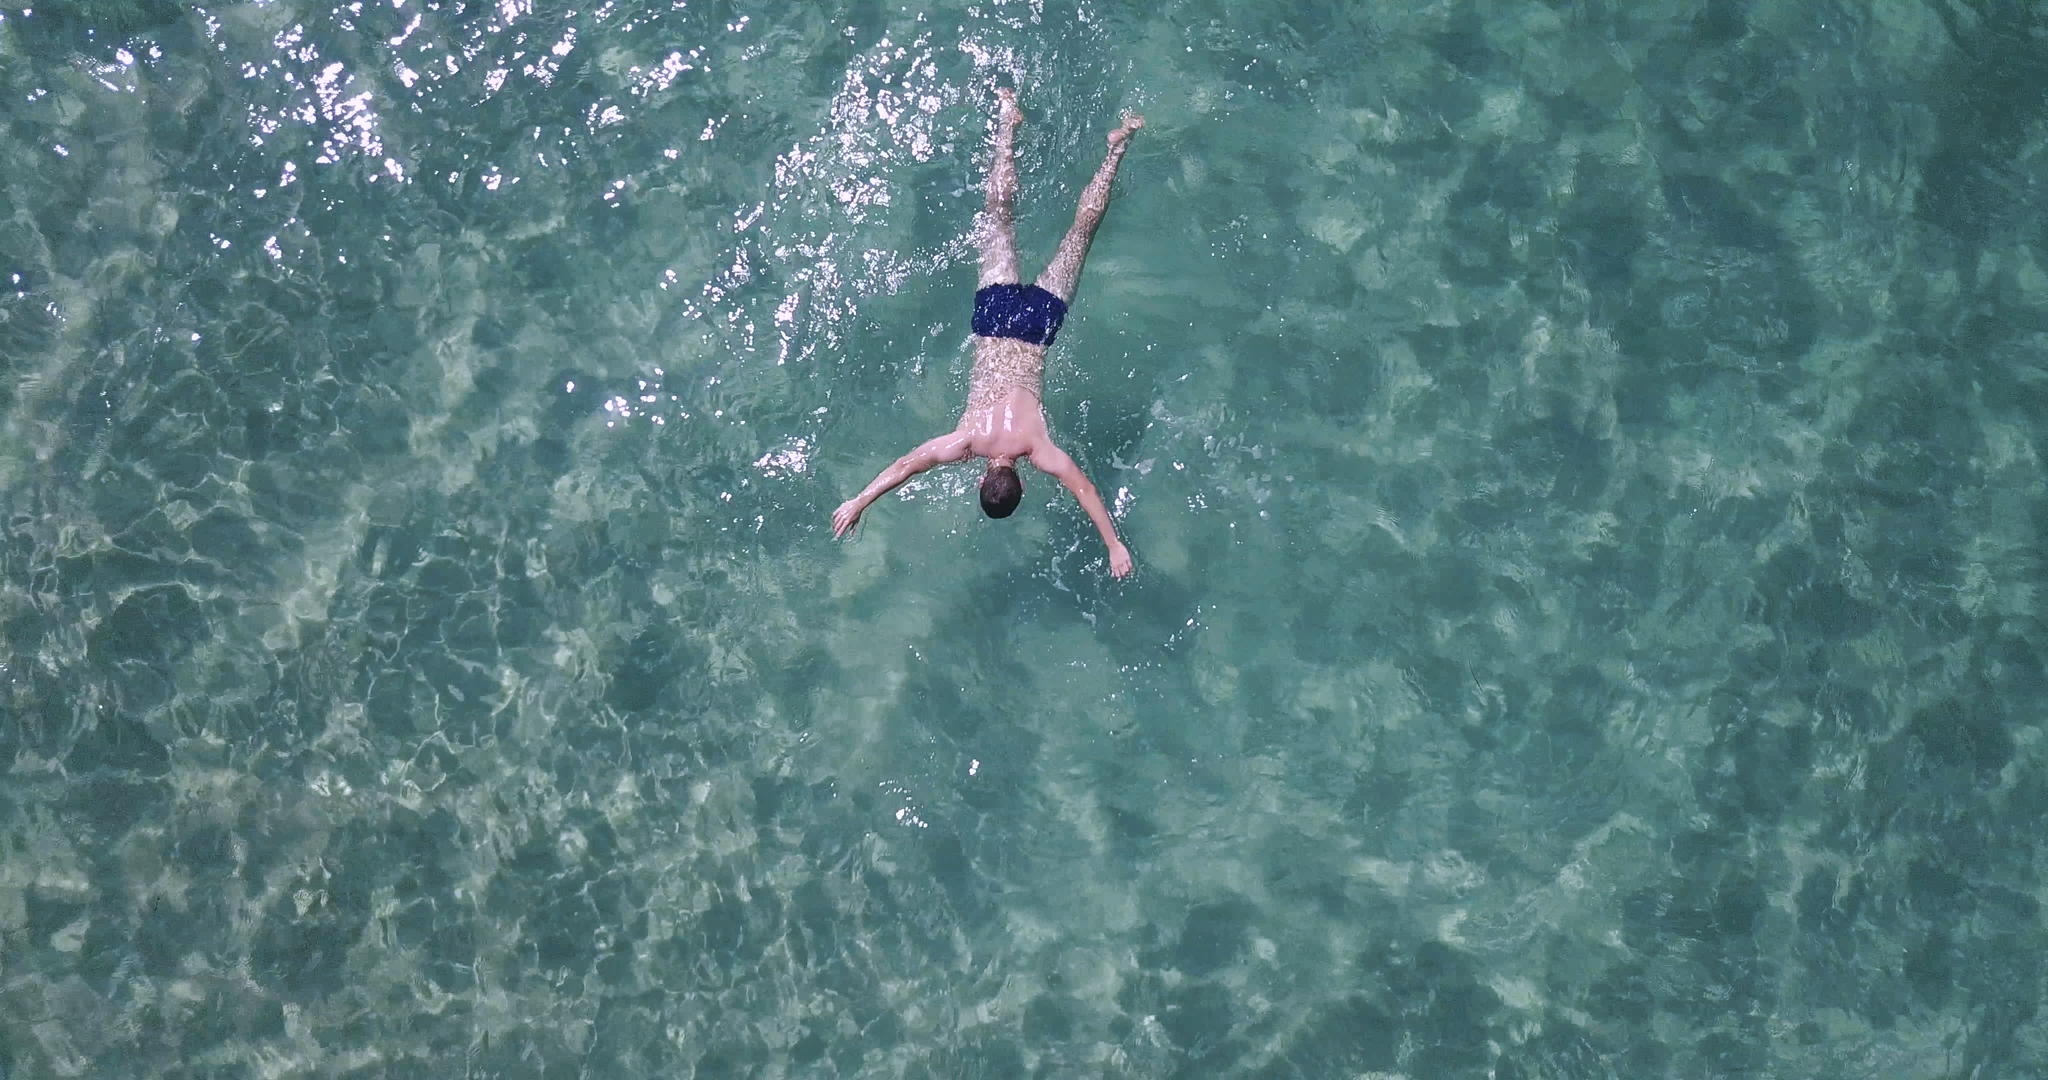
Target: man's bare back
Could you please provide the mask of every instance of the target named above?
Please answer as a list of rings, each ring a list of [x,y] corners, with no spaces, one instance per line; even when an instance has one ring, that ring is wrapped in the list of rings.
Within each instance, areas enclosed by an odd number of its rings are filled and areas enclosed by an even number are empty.
[[[1106,545],[1112,574],[1120,578],[1132,572],[1132,560],[1096,490],[1080,467],[1051,440],[1041,407],[1044,356],[1064,318],[1091,241],[1107,207],[1110,188],[1131,134],[1143,126],[1142,118],[1130,112],[1108,137],[1109,153],[1082,195],[1075,220],[1050,264],[1031,286],[1019,283],[1011,212],[1015,193],[1014,136],[1022,117],[1012,91],[1000,88],[995,153],[987,188],[987,204],[976,225],[982,264],[974,318],[975,363],[966,407],[956,429],[925,442],[886,468],[856,496],[842,504],[833,515],[834,536],[848,536],[869,504],[927,468],[979,456],[990,462],[981,485],[981,503],[990,517],[1008,517],[1022,495],[1015,467],[1022,459],[1060,481],[1084,508]]]

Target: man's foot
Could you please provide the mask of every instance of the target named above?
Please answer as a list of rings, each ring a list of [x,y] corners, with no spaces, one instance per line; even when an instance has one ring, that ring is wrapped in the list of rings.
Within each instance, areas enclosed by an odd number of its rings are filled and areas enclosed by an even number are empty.
[[[1000,86],[996,91],[1000,104],[999,119],[1005,127],[1013,129],[1021,123],[1023,115],[1016,102],[1015,89]]]
[[[1145,122],[1142,116],[1134,112],[1128,111],[1123,113],[1121,126],[1108,134],[1107,139],[1109,146],[1113,148],[1124,142],[1133,132],[1144,127]]]

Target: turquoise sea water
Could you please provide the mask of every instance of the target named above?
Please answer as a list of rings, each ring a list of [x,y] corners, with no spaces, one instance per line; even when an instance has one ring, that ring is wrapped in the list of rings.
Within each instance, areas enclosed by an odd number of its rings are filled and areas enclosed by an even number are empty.
[[[0,1076],[39,1077],[2037,1077],[2048,1073],[2041,851],[2048,422],[2048,10],[2026,2],[967,3],[0,2]],[[1113,583],[1086,518],[1039,476],[1011,521],[981,519],[967,469],[931,475],[878,505],[851,543],[830,539],[830,509],[959,408],[990,88],[1022,92],[1020,236],[1029,265],[1049,254],[1121,108],[1147,113],[1049,372],[1052,427],[1114,504],[1140,573]]]

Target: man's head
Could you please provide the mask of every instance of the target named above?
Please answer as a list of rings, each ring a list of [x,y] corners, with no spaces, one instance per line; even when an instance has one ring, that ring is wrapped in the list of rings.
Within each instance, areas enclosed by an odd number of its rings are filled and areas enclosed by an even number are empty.
[[[980,500],[982,508],[989,517],[999,519],[1009,516],[1016,508],[1021,500],[1022,490],[1021,480],[1013,466],[1008,464],[991,464],[980,485]]]

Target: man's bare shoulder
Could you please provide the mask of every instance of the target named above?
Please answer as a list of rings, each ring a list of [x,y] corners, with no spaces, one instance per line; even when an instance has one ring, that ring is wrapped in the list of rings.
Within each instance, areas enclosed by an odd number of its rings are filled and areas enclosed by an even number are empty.
[[[936,463],[953,463],[964,459],[973,453],[974,435],[964,425],[952,431],[936,436],[919,447],[915,453],[927,456]]]
[[[1077,470],[1078,466],[1066,452],[1047,436],[1037,440],[1025,455],[1033,466],[1040,471],[1059,478],[1064,478]]]

